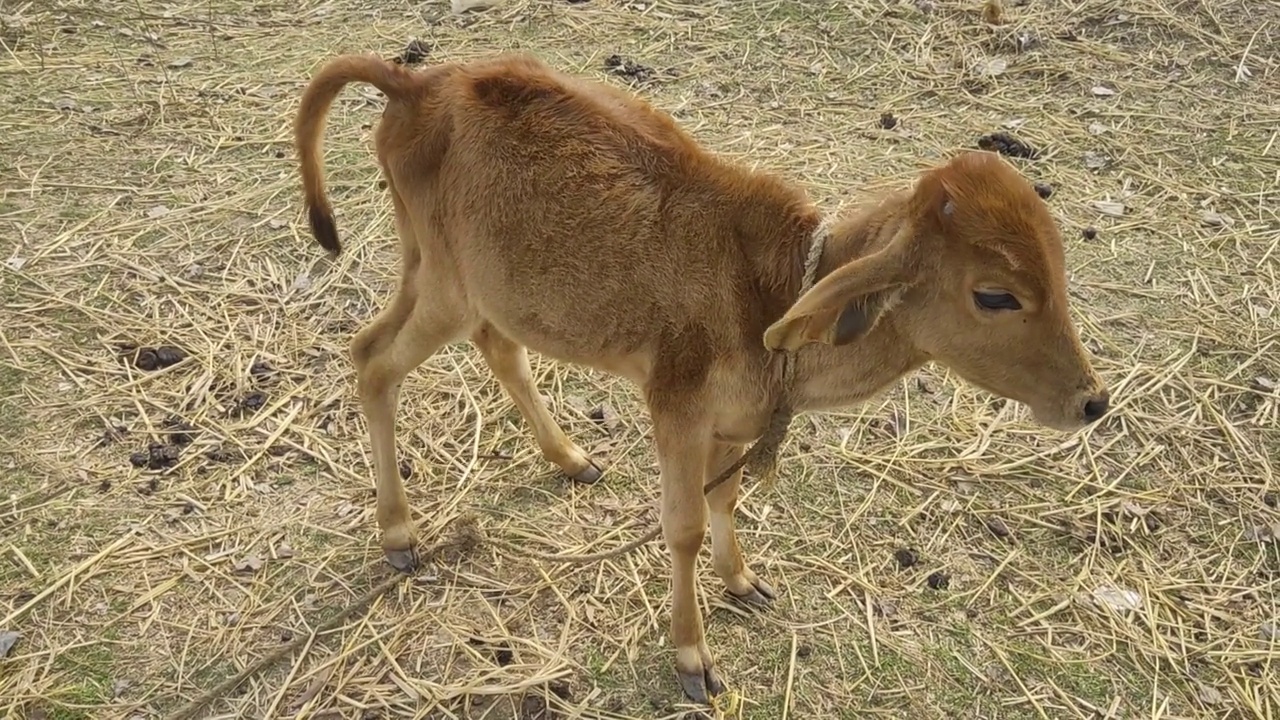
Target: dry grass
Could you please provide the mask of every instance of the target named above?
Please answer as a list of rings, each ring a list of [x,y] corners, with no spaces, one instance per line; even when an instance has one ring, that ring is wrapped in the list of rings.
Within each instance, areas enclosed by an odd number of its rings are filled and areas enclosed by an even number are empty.
[[[1070,438],[1039,432],[1020,411],[931,370],[861,410],[800,418],[785,448],[776,490],[749,489],[740,523],[749,558],[783,594],[773,612],[745,615],[722,601],[706,560],[702,568],[710,641],[745,718],[1268,718],[1280,716],[1277,501],[1280,281],[1279,11],[1274,3],[1155,0],[1005,3],[1006,25],[983,25],[978,2],[518,1],[459,20],[441,3],[290,2],[10,3],[0,8],[1,172],[0,449],[7,498],[0,507],[0,630],[22,634],[0,665],[0,714],[54,719],[164,716],[258,659],[301,637],[300,647],[210,707],[216,717],[653,718],[683,713],[665,639],[667,563],[659,542],[600,565],[556,568],[478,545],[435,557],[429,568],[324,633],[321,624],[389,574],[376,547],[367,445],[344,347],[387,294],[398,259],[369,141],[380,103],[370,88],[350,88],[337,103],[326,138],[331,185],[350,251],[332,266],[306,234],[288,133],[301,86],[318,63],[341,50],[393,53],[418,36],[441,58],[468,58],[511,47],[532,48],[562,67],[600,76],[613,52],[655,69],[636,89],[674,113],[710,147],[804,181],[827,208],[910,177],[920,165],[1010,123],[1043,154],[1021,168],[1057,188],[1050,202],[1066,231],[1078,317],[1119,402],[1108,422]],[[543,550],[594,551],[622,544],[654,522],[655,471],[646,418],[626,384],[535,358],[535,371],[566,429],[612,469],[597,487],[571,488],[539,456],[517,413],[469,346],[437,355],[405,384],[400,445],[425,543],[445,538],[458,520],[473,514],[484,531]],[[172,436],[171,415],[196,428],[173,468],[132,468],[128,456]],[[179,345],[189,357],[166,370],[144,372],[117,357],[116,344]],[[1097,201],[1124,202],[1122,218],[1099,214]],[[919,562],[902,569],[894,551],[910,548]],[[1230,217],[1229,225],[1206,225],[1207,211]],[[612,422],[589,419],[604,404]]]

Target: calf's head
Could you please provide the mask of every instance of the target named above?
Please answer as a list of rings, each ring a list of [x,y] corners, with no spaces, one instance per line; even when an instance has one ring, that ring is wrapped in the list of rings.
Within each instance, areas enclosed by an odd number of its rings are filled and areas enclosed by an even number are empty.
[[[978,387],[1027,405],[1041,424],[1061,430],[1073,430],[1099,419],[1107,411],[1110,395],[1093,369],[1069,313],[1062,239],[1048,209],[1029,183],[993,152],[967,152],[924,174],[902,205],[883,209],[884,216],[863,227],[882,227],[892,237],[872,252],[829,272],[765,333],[765,345],[773,349],[793,350],[810,341],[840,346],[856,342],[886,316],[899,335],[925,357],[948,367]]]

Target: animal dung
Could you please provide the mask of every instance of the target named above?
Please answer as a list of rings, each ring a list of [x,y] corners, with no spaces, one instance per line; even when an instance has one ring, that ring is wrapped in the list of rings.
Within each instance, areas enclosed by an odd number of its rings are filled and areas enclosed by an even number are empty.
[[[157,443],[151,443],[146,452],[135,452],[130,457],[130,463],[135,467],[156,470],[168,468],[177,464],[180,456],[180,447],[176,445],[168,445]]]
[[[267,397],[265,393],[259,391],[255,391],[248,394],[241,400],[240,405],[244,410],[251,411],[256,411],[263,407],[266,403]]]
[[[900,568],[904,569],[912,567],[918,562],[918,558],[915,552],[907,548],[899,548],[894,552],[894,556]]]
[[[1038,156],[1038,151],[1030,145],[1014,137],[1009,133],[1001,131],[984,135],[978,139],[977,146],[981,149],[996,152],[1004,156],[1035,160]]]
[[[1002,538],[1006,538],[1010,536],[1011,532],[1003,520],[997,517],[989,517],[984,520],[984,524],[991,533],[997,537]]]
[[[614,54],[605,59],[604,67],[613,74],[623,76],[638,81],[648,80],[654,73],[653,69],[649,67]]]
[[[414,65],[422,62],[428,57],[430,50],[426,43],[416,38],[410,40],[400,55],[393,60],[400,64]]]
[[[263,382],[273,379],[277,371],[275,367],[268,361],[259,359],[254,361],[250,366],[249,373],[256,381]]]
[[[133,363],[139,370],[152,371],[169,367],[178,363],[188,355],[178,347],[166,345],[155,347],[138,347],[134,352]]]
[[[197,431],[195,427],[178,417],[174,416],[166,419],[161,425],[168,433],[168,438],[170,443],[176,445],[186,445],[192,442]]]

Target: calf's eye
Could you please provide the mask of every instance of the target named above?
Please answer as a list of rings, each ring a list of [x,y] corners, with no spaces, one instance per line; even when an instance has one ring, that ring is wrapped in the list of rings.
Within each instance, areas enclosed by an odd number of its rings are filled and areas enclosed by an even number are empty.
[[[1022,306],[1014,296],[1008,293],[988,292],[974,292],[974,300],[981,309],[996,311],[1003,310],[1020,310]]]

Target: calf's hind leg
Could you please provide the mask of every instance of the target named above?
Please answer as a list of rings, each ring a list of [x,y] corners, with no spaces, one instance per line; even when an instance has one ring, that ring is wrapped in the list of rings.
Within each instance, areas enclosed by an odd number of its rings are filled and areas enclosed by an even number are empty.
[[[351,344],[351,354],[357,373],[357,389],[370,436],[376,484],[376,519],[382,534],[381,545],[389,564],[403,572],[412,572],[417,566],[417,539],[396,458],[395,420],[401,383],[408,374],[446,344],[464,337],[466,332],[461,313],[452,312],[446,303],[431,305],[434,299],[423,297],[404,282],[388,307],[355,336]]]
[[[578,482],[590,484],[600,480],[601,471],[580,448],[569,439],[547,409],[533,381],[526,348],[504,335],[489,323],[485,323],[472,334],[472,340],[479,349],[493,373],[513,400],[522,416],[531,427],[537,443],[546,459],[560,467],[566,475]]]

